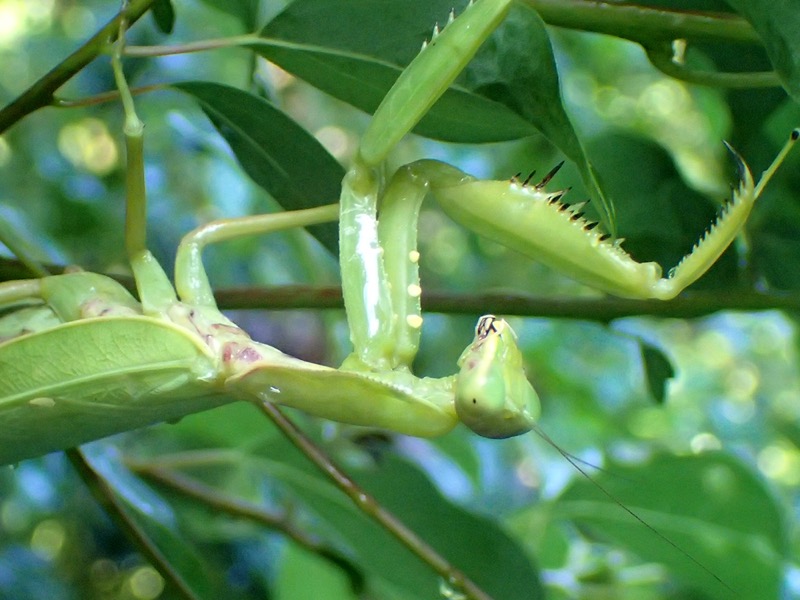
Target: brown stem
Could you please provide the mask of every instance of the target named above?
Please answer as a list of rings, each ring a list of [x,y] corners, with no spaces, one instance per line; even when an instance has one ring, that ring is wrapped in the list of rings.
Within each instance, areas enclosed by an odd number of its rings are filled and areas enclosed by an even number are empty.
[[[130,514],[115,492],[105,480],[101,474],[97,473],[79,448],[73,448],[66,451],[67,457],[96,500],[145,557],[161,574],[172,589],[188,600],[200,600],[185,580],[173,567],[169,560]]]
[[[779,310],[800,313],[800,292],[772,290],[762,292],[747,288],[734,288],[714,291],[689,291],[670,301],[621,299],[609,296],[583,297],[546,297],[518,292],[486,292],[465,294],[424,290],[422,301],[424,311],[437,313],[478,315],[490,312],[506,315],[574,319],[607,323],[616,319],[634,316],[652,316],[666,318],[698,318],[724,310],[752,311]],[[337,286],[288,285],[272,288],[250,287],[221,289],[215,292],[215,298],[220,308],[227,310],[242,310],[339,309],[343,307],[341,289]],[[0,281],[30,278],[30,272],[18,261],[0,258]],[[131,291],[136,291],[132,278],[115,275],[111,276]],[[45,265],[49,273],[58,274],[64,272],[64,266]]]
[[[294,526],[285,515],[272,513],[261,507],[221,493],[212,487],[172,469],[142,461],[126,460],[127,466],[140,475],[201,503],[211,510],[235,517],[249,520],[279,532],[303,548],[328,560],[340,567],[347,575],[354,590],[363,588],[363,576],[352,562],[335,549],[320,542]]]
[[[29,114],[41,108],[55,103],[54,93],[64,84],[88,64],[107,49],[110,42],[116,39],[122,19],[126,19],[129,24],[135,23],[156,0],[130,0],[126,7],[115,16],[90,39],[36,82],[18,97],[0,111],[0,134]]]
[[[469,600],[493,600],[489,596],[461,571],[455,567],[440,554],[366,492],[335,464],[331,460],[323,451],[286,417],[278,407],[268,402],[264,402],[258,405],[261,411],[265,413],[291,442],[344,493],[354,502],[358,509],[382,526],[407,548],[440,575],[450,585],[464,592]]]

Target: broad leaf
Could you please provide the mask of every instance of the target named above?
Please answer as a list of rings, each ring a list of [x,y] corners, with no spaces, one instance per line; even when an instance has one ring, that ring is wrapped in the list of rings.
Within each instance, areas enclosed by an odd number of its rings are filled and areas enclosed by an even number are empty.
[[[266,100],[233,87],[207,82],[184,82],[173,86],[194,97],[217,129],[226,140],[247,174],[264,189],[286,210],[295,210],[320,206],[337,202],[344,170],[341,166],[314,137],[274,105]],[[309,231],[335,255],[338,251],[338,226],[334,223],[310,227]]]
[[[242,24],[244,30],[250,32],[254,30],[256,26],[256,22],[259,10],[259,0],[201,0],[206,4],[213,7],[218,10],[226,13],[238,19]]]
[[[312,598],[323,598],[327,600],[357,600],[357,596],[351,588],[347,579],[342,572],[320,557],[296,546],[289,544],[284,550],[281,560],[281,568],[276,581],[275,598],[279,600],[306,600]]]
[[[472,514],[446,501],[418,468],[394,456],[388,456],[374,469],[348,469],[350,475],[385,507],[457,567],[461,569],[492,597],[507,600],[544,598],[537,572],[524,553],[492,520]],[[406,598],[435,597],[440,581],[438,576],[386,531],[369,518],[290,446],[282,444],[268,448],[269,462],[259,461],[266,476],[278,479],[295,493],[297,497],[325,522],[327,530],[335,531],[347,545],[367,571]]]
[[[175,12],[171,0],[156,0],[153,4],[151,8],[153,18],[157,26],[163,33],[168,34],[172,33],[175,23]]]
[[[643,366],[645,374],[645,380],[651,397],[659,404],[663,404],[666,396],[668,381],[674,377],[675,373],[673,366],[663,351],[652,345],[640,340],[640,346]]]
[[[766,49],[768,55],[786,90],[796,101],[800,101],[800,8],[795,0],[726,0],[742,17],[748,20],[759,35]]]

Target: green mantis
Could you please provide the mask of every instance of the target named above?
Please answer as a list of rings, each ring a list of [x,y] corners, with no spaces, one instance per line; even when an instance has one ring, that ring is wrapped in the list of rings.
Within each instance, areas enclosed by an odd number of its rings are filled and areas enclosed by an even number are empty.
[[[454,221],[611,294],[627,297],[669,299],[695,281],[712,265],[740,231],[757,197],[798,136],[797,130],[757,185],[744,162],[734,153],[742,179],[726,209],[692,251],[665,279],[655,263],[638,263],[581,212],[560,202],[563,192],[544,191],[552,174],[536,185],[526,181],[480,181],[447,164],[425,160],[402,167],[386,182],[382,167],[390,151],[439,98],[510,8],[510,1],[478,0],[436,34],[398,79],[374,115],[344,181],[339,204],[300,211],[215,222],[186,235],[177,252],[174,287],[146,247],[143,130],[122,72],[120,42],[113,64],[126,115],[125,130],[128,155],[126,250],[136,282],[138,300],[110,279],[86,272],[1,284],[0,301],[5,309],[34,305],[3,317],[0,329],[8,339],[0,345],[0,409],[8,432],[0,442],[0,463],[10,463],[150,423],[173,419],[236,399],[273,402],[336,421],[383,428],[410,435],[435,436],[448,432],[460,421],[480,435],[501,439],[529,431],[540,414],[539,399],[525,374],[514,334],[506,321],[487,314],[478,321],[474,339],[458,360],[459,373],[445,378],[419,378],[410,371],[422,330],[416,225],[422,200],[430,193]],[[306,362],[254,341],[218,310],[201,259],[206,244],[337,220],[340,225],[340,262],[345,303],[353,352],[338,369]],[[65,358],[53,365],[53,348],[63,349]],[[73,346],[86,349],[77,357],[68,352]]]

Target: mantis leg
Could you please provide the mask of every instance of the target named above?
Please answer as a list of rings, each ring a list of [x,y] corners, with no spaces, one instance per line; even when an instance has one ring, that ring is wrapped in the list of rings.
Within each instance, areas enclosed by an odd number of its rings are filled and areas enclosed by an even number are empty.
[[[42,330],[57,325],[62,322],[49,307],[43,304],[41,280],[21,280],[0,283],[0,311],[9,310],[13,311],[0,317],[0,343],[32,332]]]
[[[99,274],[81,271],[31,280],[11,281],[0,284],[0,309],[9,308],[19,305],[44,304],[63,322],[74,321],[89,317],[119,315],[133,315],[141,313],[140,305],[122,285],[110,278]]]
[[[0,283],[0,309],[5,309],[20,305],[24,305],[43,302],[41,286],[41,280],[36,279],[28,280],[11,281]]]
[[[339,207],[336,203],[327,206],[295,211],[251,216],[239,218],[217,220],[202,226],[184,236],[177,251],[175,271],[176,288],[181,299],[185,302],[195,306],[216,308],[213,292],[202,262],[202,250],[209,244],[255,235],[261,235],[283,230],[334,221],[339,217]]]
[[[393,369],[395,319],[390,294],[390,285],[384,262],[384,250],[378,235],[377,210],[379,183],[376,171],[357,161],[343,181],[340,202],[340,265],[344,300],[354,352],[345,361],[346,368],[360,370],[387,371]]]
[[[37,305],[20,308],[9,314],[0,317],[0,343],[17,338],[24,335],[53,328],[61,324],[62,322],[49,306],[43,305]]]
[[[123,70],[121,57],[124,49],[126,23],[122,21],[120,27],[119,36],[112,55],[112,67],[125,114],[124,131],[126,150],[126,184],[125,248],[137,286],[143,314],[153,316],[165,315],[171,306],[177,302],[177,297],[169,278],[146,247],[146,187],[145,183],[143,125],[136,112],[132,96]]]
[[[419,347],[422,319],[420,302],[421,290],[419,274],[419,254],[417,247],[418,219],[421,204],[428,192],[428,181],[406,167],[402,167],[393,176],[380,203],[380,217],[378,221],[378,236],[383,248],[383,256],[393,314],[393,368],[410,369]]]
[[[420,206],[428,191],[428,181],[404,166],[396,172],[380,199],[378,216],[376,209],[376,193],[365,171],[352,170],[343,188],[341,219],[341,266],[345,298],[354,352],[346,364],[353,369],[362,366],[377,370],[399,369],[409,371],[418,349],[422,322],[420,299],[421,293],[418,264],[417,233]],[[358,182],[360,176],[366,181]]]
[[[380,191],[379,167],[400,139],[409,132],[456,78],[484,41],[508,13],[511,0],[480,0],[470,4],[457,19],[452,11],[444,29],[435,28],[431,39],[398,78],[376,111],[362,139],[355,163],[344,179],[340,204],[340,259],[345,303],[354,351],[344,364],[349,368],[373,370],[407,369],[417,350],[420,324],[418,275],[415,266],[406,264],[416,249],[416,234],[403,231],[400,238],[395,238],[405,223],[415,230],[418,207],[425,189],[416,189],[413,181],[398,182],[381,201],[382,218],[389,222],[378,226],[377,208]],[[416,198],[407,209],[391,198],[406,198],[407,193]],[[383,251],[392,257],[388,263],[384,260]]]
[[[741,231],[755,203],[765,186],[800,136],[800,130],[794,130],[781,151],[756,185],[749,169],[740,156],[731,150],[740,172],[740,183],[719,216],[681,262],[663,278],[660,265],[654,262],[640,263],[623,250],[619,242],[597,228],[597,223],[586,220],[580,210],[560,202],[564,192],[546,192],[544,186],[550,176],[538,184],[517,181],[482,181],[468,175],[449,165],[435,161],[421,160],[406,167],[428,182],[434,196],[446,214],[455,221],[482,236],[502,244],[598,289],[619,297],[667,300],[673,298],[703,275],[716,261]]]
[[[377,109],[361,141],[359,155],[364,164],[373,167],[383,162],[402,137],[412,129],[453,82],[476,53],[480,46],[505,17],[512,4],[512,0],[479,0],[470,3],[458,18],[452,11],[446,26],[440,32],[437,24],[430,40],[401,74]]]

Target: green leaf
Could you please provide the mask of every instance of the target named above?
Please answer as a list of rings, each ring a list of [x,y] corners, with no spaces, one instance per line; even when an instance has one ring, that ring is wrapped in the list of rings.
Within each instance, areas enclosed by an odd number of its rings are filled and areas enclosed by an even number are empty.
[[[171,34],[174,28],[176,15],[171,0],[156,0],[151,7],[151,13],[158,28],[165,34]]]
[[[585,479],[576,481],[561,496],[556,509],[576,523],[633,552],[643,559],[663,563],[686,585],[701,590],[711,598],[722,599],[760,600],[779,597],[782,579],[782,563],[787,553],[787,541],[784,517],[776,500],[761,480],[737,458],[725,453],[706,453],[694,456],[657,455],[647,463],[635,466],[612,465],[607,473],[594,476],[596,484]],[[626,506],[660,534],[646,528],[600,490],[598,484],[616,498],[624,498]],[[709,574],[714,573],[724,584]]]
[[[662,350],[641,340],[639,342],[642,356],[642,360],[648,389],[650,395],[655,400],[657,404],[663,404],[666,396],[668,381],[674,377],[675,373],[673,366]]]
[[[531,600],[544,597],[537,571],[519,547],[490,519],[472,514],[447,501],[419,469],[395,456],[390,455],[376,468],[347,469],[350,475],[385,507],[457,567],[461,569],[492,597],[507,600]],[[286,485],[314,512],[326,523],[326,530],[333,530],[351,550],[367,571],[406,598],[436,597],[440,581],[438,576],[385,530],[362,512],[291,447],[284,443],[279,447],[271,446],[265,454],[270,461],[259,463],[267,476],[276,478]]]
[[[786,90],[796,101],[800,101],[800,11],[796,0],[726,0],[734,9],[754,27],[764,45],[768,55]]]
[[[306,600],[312,598],[323,598],[327,600],[357,600],[356,596],[351,589],[347,577],[338,569],[323,559],[293,544],[288,544],[284,550],[281,562],[281,567],[275,585],[275,600]]]
[[[300,0],[295,2],[264,27],[260,34],[267,44],[256,48],[258,53],[322,90],[371,114],[377,107],[403,69],[417,53],[423,41],[430,38],[435,21],[444,23],[454,3],[443,0],[420,3],[413,0],[355,0],[333,3],[323,0]],[[470,143],[514,139],[535,133],[535,129],[513,110],[467,89],[450,89],[414,130],[421,135],[448,141]],[[466,4],[461,2],[457,12]]]
[[[262,98],[230,86],[205,82],[182,82],[174,85],[177,89],[193,96],[220,133],[227,141],[245,172],[286,210],[295,210],[331,204],[338,201],[344,169],[313,136],[274,105]],[[338,251],[338,226],[334,223],[310,227],[309,231],[328,249],[336,255]]]
[[[239,20],[242,24],[243,30],[251,33],[255,28],[259,10],[259,0],[201,0],[206,4],[218,10],[228,14]]]

